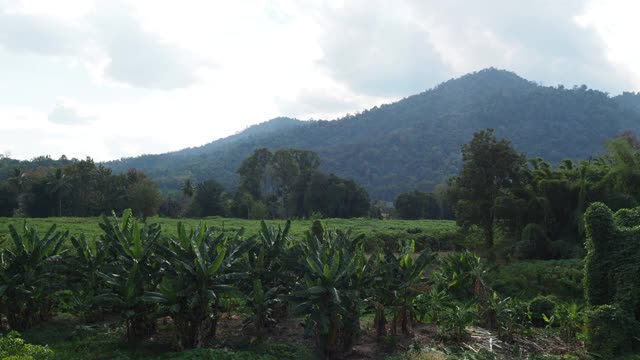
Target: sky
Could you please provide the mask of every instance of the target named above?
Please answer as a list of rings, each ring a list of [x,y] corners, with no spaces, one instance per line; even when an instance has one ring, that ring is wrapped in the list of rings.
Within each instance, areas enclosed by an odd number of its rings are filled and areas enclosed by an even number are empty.
[[[288,0],[261,1],[159,0],[0,0],[0,154],[23,160],[42,155],[84,158],[88,155],[99,161],[177,150],[206,143],[239,132],[249,126],[281,115],[304,119],[333,119],[427,90],[448,79],[491,66],[506,69],[544,85],[584,85],[616,95],[624,91],[640,91],[640,23],[636,22],[640,1],[556,0],[515,1],[357,0],[350,1]]]

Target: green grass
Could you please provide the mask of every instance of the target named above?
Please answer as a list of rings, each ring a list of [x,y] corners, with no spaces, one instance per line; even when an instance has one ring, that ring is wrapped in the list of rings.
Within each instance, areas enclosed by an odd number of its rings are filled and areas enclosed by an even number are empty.
[[[357,218],[359,219],[322,219],[326,229],[333,230],[337,229],[344,230],[351,229],[354,235],[363,234],[366,238],[367,243],[376,242],[395,242],[407,239],[414,239],[419,244],[447,242],[456,237],[458,228],[454,221],[442,220],[381,220]],[[89,240],[97,238],[102,233],[99,224],[102,218],[94,217],[79,218],[75,217],[54,217],[50,218],[0,218],[0,244],[9,240],[8,225],[13,224],[18,230],[26,219],[28,226],[36,228],[38,232],[44,234],[52,224],[56,224],[59,230],[69,230],[71,235],[85,234]],[[175,219],[156,217],[148,218],[146,223],[156,223],[161,224],[163,235],[175,236],[178,222],[183,222],[188,227],[194,227],[201,221],[208,225],[232,234],[241,229],[245,229],[245,236],[257,235],[260,228],[260,221],[230,218],[213,217],[200,220],[194,219]],[[290,235],[296,238],[301,238],[311,228],[312,220],[293,220]],[[284,226],[285,220],[268,220],[267,224],[275,227]]]

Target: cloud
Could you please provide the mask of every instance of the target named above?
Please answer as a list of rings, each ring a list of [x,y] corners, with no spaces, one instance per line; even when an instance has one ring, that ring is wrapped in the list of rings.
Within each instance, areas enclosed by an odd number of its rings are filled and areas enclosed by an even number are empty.
[[[449,66],[443,60],[432,44],[433,40],[428,30],[413,21],[406,12],[403,4],[380,1],[362,1],[345,2],[344,8],[324,8],[319,20],[324,31],[320,38],[320,42],[324,55],[319,64],[325,67],[336,81],[345,81],[355,92],[379,95],[392,95],[409,94],[423,90],[435,83],[446,79],[451,72]]]
[[[100,18],[96,21],[101,43],[109,59],[108,63],[104,69],[104,73],[112,79],[133,86],[152,89],[162,89],[166,90],[186,87],[196,83],[198,79],[196,70],[207,63],[200,61],[192,54],[176,46],[164,42],[152,33],[144,31],[132,17],[115,13]]]
[[[67,55],[75,53],[81,45],[82,41],[76,34],[73,28],[47,17],[34,15],[12,14],[4,12],[0,8],[0,44],[9,50],[32,53],[40,55]]]
[[[359,110],[370,107],[385,101],[385,99],[375,97],[361,96],[353,94],[349,90],[335,86],[335,87],[324,89],[304,89],[295,96],[291,98],[278,98],[275,100],[282,115],[303,119],[307,118],[333,120],[355,110]]]
[[[491,66],[509,69],[532,80],[554,85],[561,83],[568,85],[583,84],[607,90],[620,91],[634,86],[627,70],[611,63],[607,57],[605,42],[592,27],[582,25],[575,19],[587,11],[587,2],[581,0],[516,2],[509,0],[498,0],[475,2],[456,0],[443,2],[439,1],[403,0],[392,2],[355,0],[336,6],[316,6],[312,12],[322,31],[318,39],[324,53],[320,64],[337,81],[342,81],[356,93],[381,96],[405,96],[421,91],[449,78]]]
[[[198,82],[198,70],[214,66],[212,62],[203,60],[174,44],[165,41],[156,34],[144,30],[133,15],[128,12],[132,10],[121,2],[100,2],[92,13],[74,21],[43,15],[10,11],[3,11],[0,6],[0,45],[12,51],[25,52],[46,56],[61,56],[88,64],[92,68],[97,68],[104,77],[133,87],[166,90],[188,87]]]
[[[59,103],[48,115],[48,120],[53,123],[63,125],[86,125],[97,118],[93,116],[88,116],[80,114],[79,110],[73,106],[68,104],[63,103]]]

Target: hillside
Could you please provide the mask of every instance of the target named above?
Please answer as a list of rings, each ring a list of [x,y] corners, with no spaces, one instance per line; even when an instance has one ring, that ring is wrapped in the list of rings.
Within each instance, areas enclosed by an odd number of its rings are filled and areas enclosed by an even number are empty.
[[[235,171],[239,163],[256,148],[301,148],[315,151],[321,156],[323,170],[358,181],[368,189],[373,198],[393,199],[399,192],[415,189],[430,190],[456,172],[460,163],[459,147],[469,140],[474,131],[490,127],[494,128],[497,136],[509,138],[518,150],[532,157],[540,156],[555,163],[565,158],[585,158],[599,154],[606,139],[627,130],[640,132],[640,96],[630,93],[612,98],[605,93],[585,87],[543,87],[507,71],[490,68],[450,80],[420,94],[334,121],[303,122],[286,118],[278,118],[252,127],[238,134],[198,147],[160,155],[148,155],[105,163],[118,173],[133,167],[144,171],[166,189],[177,189],[184,178],[192,177],[198,180],[213,178],[232,188],[237,179]]]

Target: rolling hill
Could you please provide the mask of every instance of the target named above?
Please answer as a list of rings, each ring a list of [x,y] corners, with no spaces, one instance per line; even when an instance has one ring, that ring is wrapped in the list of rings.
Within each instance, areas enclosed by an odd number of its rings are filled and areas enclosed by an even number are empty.
[[[605,140],[626,130],[640,132],[640,94],[628,93],[615,97],[583,86],[570,88],[542,86],[522,78],[511,72],[490,68],[450,80],[422,93],[408,97],[394,103],[372,108],[334,121],[303,121],[287,118],[278,118],[251,127],[240,133],[202,146],[169,153],[128,158],[105,163],[117,173],[133,167],[144,171],[164,189],[178,189],[185,178],[192,177],[196,180],[212,178],[232,189],[237,180],[236,169],[240,162],[256,148],[300,148],[316,151],[322,159],[322,169],[340,176],[354,179],[367,188],[373,198],[392,200],[400,192],[416,189],[429,190],[457,172],[460,162],[460,146],[471,139],[473,132],[493,127],[497,136],[510,139],[516,148],[530,157],[542,157],[555,163],[565,158],[579,159],[597,155],[602,152]]]

